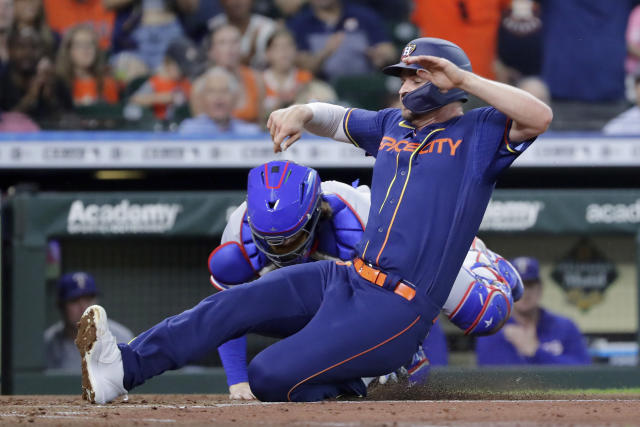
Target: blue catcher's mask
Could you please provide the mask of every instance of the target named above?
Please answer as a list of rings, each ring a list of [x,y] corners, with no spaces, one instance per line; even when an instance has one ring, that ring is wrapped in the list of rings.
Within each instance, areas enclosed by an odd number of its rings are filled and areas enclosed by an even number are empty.
[[[440,57],[447,59],[461,68],[468,71],[473,71],[470,62],[464,51],[456,45],[446,40],[435,38],[421,38],[410,41],[403,49],[400,62],[386,67],[382,70],[386,74],[399,77],[403,70],[418,70],[423,68],[416,64],[406,64],[401,60],[409,56],[428,55]],[[402,100],[403,105],[415,114],[423,114],[455,101],[467,102],[468,98],[467,93],[460,89],[452,89],[444,93],[433,83],[427,82],[418,88],[406,94]]]
[[[259,250],[271,261],[279,267],[300,263],[308,257],[314,240],[316,227],[320,216],[321,182],[317,171],[288,161],[273,161],[252,169],[248,175],[247,214],[253,240]]]

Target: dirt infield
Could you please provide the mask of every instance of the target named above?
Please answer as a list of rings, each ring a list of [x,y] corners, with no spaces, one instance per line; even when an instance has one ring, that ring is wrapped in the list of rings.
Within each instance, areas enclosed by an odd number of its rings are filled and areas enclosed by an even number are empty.
[[[282,403],[234,402],[221,395],[132,395],[127,402],[120,401],[104,406],[87,404],[79,396],[0,396],[0,425],[30,424],[47,425],[137,426],[178,425],[246,426],[250,425],[279,426],[283,425],[300,426],[455,426],[469,425],[478,426],[571,426],[619,426],[640,425],[640,401],[638,397],[622,396],[596,399],[516,400],[413,400],[395,401],[370,399],[308,403]]]

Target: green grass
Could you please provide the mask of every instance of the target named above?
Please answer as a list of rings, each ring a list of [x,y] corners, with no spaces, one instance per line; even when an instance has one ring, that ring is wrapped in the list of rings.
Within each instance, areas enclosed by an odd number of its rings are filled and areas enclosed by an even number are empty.
[[[374,389],[368,396],[374,400],[472,400],[535,400],[574,399],[578,400],[587,399],[607,399],[614,398],[640,400],[640,388],[606,388],[600,389],[596,388],[580,389],[543,389],[534,387],[509,390],[498,390],[479,387],[463,390],[452,387],[431,387],[427,386],[406,388],[406,385],[394,384],[390,386],[385,386]]]
[[[555,394],[562,394],[569,395],[573,394],[588,395],[612,395],[616,394],[625,395],[640,395],[640,388],[612,388],[600,389],[591,388],[587,389],[578,389],[556,390],[550,390],[546,393]]]

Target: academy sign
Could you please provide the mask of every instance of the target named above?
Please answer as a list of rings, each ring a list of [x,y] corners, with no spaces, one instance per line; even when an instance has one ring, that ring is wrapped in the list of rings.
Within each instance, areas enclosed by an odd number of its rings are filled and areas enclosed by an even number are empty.
[[[535,226],[540,212],[544,207],[543,201],[492,201],[489,203],[479,230],[513,231],[530,229]]]
[[[125,199],[116,204],[86,204],[81,200],[75,200],[71,205],[67,218],[67,231],[71,234],[119,234],[142,233],[163,233],[172,229],[178,215],[183,209],[181,204],[155,203],[136,204]]]
[[[640,199],[638,199],[633,203],[629,204],[619,203],[618,204],[608,203],[598,204],[594,203],[587,206],[586,213],[586,219],[588,223],[603,223],[607,224],[618,223],[640,223]]]

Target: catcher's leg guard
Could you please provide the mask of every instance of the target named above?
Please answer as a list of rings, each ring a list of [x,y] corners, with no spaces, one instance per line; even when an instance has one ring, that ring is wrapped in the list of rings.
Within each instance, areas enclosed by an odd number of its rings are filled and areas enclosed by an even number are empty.
[[[510,262],[496,254],[492,253],[496,258],[495,261],[495,265],[496,265],[500,274],[505,280],[509,284],[514,302],[519,300],[522,296],[524,292],[524,287],[521,279],[519,274]]]
[[[499,330],[509,317],[513,303],[510,287],[494,269],[484,266],[478,266],[474,269],[462,268],[457,278],[450,295],[444,307],[444,312],[454,324],[463,330],[466,335],[489,335]]]

